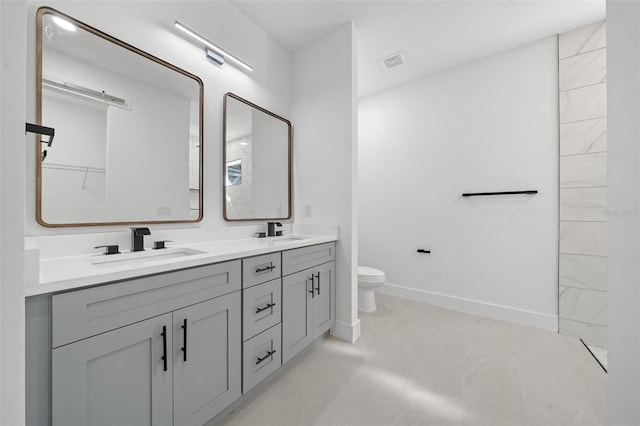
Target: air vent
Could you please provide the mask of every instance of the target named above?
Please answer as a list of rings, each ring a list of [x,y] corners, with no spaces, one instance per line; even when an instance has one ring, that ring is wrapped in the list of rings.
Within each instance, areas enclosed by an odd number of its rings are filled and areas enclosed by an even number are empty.
[[[405,59],[402,52],[398,52],[386,57],[381,59],[380,61],[384,69],[387,70],[396,67],[405,63]]]

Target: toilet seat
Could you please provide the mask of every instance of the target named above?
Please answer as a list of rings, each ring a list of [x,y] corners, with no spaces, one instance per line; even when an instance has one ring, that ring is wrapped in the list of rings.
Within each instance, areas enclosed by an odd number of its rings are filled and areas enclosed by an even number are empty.
[[[371,284],[384,284],[386,281],[386,276],[384,272],[374,268],[363,266],[358,266],[358,282],[362,283]]]

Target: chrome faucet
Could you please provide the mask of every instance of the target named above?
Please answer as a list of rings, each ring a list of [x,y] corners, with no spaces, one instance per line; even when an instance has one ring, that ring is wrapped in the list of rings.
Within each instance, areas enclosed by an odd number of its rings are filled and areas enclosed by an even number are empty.
[[[279,222],[268,222],[267,225],[267,236],[269,237],[276,236],[275,226],[276,228],[276,226],[281,227],[282,227],[282,224]]]
[[[151,235],[149,228],[143,227],[137,228],[131,228],[131,233],[132,239],[131,248],[131,252],[144,251],[144,235]]]

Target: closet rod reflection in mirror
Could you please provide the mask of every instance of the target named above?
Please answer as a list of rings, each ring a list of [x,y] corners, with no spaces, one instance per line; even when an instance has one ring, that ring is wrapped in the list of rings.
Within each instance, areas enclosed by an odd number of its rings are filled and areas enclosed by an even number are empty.
[[[36,182],[36,219],[42,226],[53,227],[194,222],[202,220],[203,82],[198,77],[54,9],[42,7],[37,12],[37,67],[36,71],[37,123],[55,128],[55,143],[45,148],[37,139]],[[42,160],[42,148],[48,151]]]
[[[291,122],[255,104],[232,93],[226,93],[224,97],[223,150],[224,220],[231,221],[285,220],[292,217],[292,151]]]

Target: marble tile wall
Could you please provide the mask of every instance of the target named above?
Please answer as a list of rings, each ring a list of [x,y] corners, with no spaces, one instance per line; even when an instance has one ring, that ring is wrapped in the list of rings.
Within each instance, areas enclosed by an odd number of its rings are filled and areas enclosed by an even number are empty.
[[[559,256],[559,268],[561,272],[559,278],[559,285],[577,288],[581,288],[606,292],[608,288],[607,279],[607,258],[602,256],[590,256],[574,254],[567,254],[561,253]]]
[[[559,50],[560,168],[559,295],[559,333],[581,338],[589,345],[606,348],[607,322],[607,243],[608,223],[607,182],[606,25],[603,21],[559,35]]]
[[[607,152],[607,118],[597,118],[595,119],[560,124],[560,138],[563,142],[560,146],[560,155],[565,156],[575,154],[580,154],[600,152]]]

